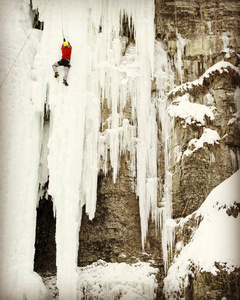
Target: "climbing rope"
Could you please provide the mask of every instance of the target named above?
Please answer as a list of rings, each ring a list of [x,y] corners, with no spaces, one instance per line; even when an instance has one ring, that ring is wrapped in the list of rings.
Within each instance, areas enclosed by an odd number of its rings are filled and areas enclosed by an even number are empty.
[[[35,23],[36,24],[34,24],[32,29],[26,39],[17,56],[10,68],[8,72],[2,82],[0,86],[0,90],[8,77],[11,71],[19,57],[24,48],[32,33],[38,21],[37,19]],[[48,0],[47,3],[44,8],[42,12],[39,17],[39,18],[42,17],[43,14],[50,0]]]
[[[62,0],[61,1],[61,14],[62,28],[62,33],[64,39],[63,26],[63,15],[62,4]]]
[[[63,0],[61,0],[61,13],[62,27],[62,33],[64,40],[65,38],[67,42],[68,40],[68,36],[65,37],[64,32],[64,25],[63,10]]]
[[[64,29],[63,31],[64,26],[63,15],[63,3],[62,5],[63,0],[61,0],[61,11],[62,25],[62,32],[63,38],[65,38],[64,33]]]

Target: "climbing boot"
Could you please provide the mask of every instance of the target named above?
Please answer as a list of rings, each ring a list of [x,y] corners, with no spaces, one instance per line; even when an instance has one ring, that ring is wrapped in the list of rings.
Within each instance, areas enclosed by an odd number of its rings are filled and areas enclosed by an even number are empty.
[[[58,78],[59,74],[58,72],[55,72],[55,76],[53,77]]]
[[[63,80],[63,84],[66,86],[68,86],[68,84],[66,80]]]

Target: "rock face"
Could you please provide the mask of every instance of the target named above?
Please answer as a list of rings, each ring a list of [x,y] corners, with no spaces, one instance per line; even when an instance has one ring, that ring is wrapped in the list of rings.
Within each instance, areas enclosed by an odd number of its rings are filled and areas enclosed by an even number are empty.
[[[183,73],[182,78],[182,82],[192,81],[200,76],[210,67],[215,63],[223,59],[227,47],[230,49],[226,51],[235,51],[234,58],[239,50],[240,43],[239,36],[239,2],[234,0],[226,1],[217,1],[213,0],[207,1],[198,0],[188,1],[168,1],[156,0],[156,33],[158,37],[166,43],[173,65],[177,66],[177,54],[178,48],[181,52]],[[176,81],[181,83],[181,75],[176,71]]]
[[[110,262],[116,262],[134,260],[140,255],[141,249],[141,241],[140,220],[138,202],[135,194],[132,189],[132,181],[128,174],[126,163],[123,158],[121,164],[120,174],[115,184],[113,182],[111,175],[107,177],[99,174],[98,183],[98,196],[96,214],[93,220],[90,221],[84,210],[83,213],[80,236],[79,259],[80,266],[84,266],[100,259]]]
[[[206,198],[210,191],[239,168],[239,144],[240,138],[238,125],[233,116],[237,113],[237,109],[235,101],[235,91],[240,78],[238,73],[229,69],[220,74],[218,70],[211,74],[210,78],[206,78],[203,83],[180,92],[181,95],[190,95],[191,101],[201,105],[206,108],[214,107],[213,111],[214,119],[212,120],[205,114],[203,124],[193,121],[185,126],[185,122],[180,117],[174,118],[174,123],[171,136],[172,153],[173,183],[173,217],[184,217],[198,208]],[[203,147],[196,149],[187,156],[185,151],[189,148],[190,141],[195,139],[199,140],[206,128],[213,130],[218,133],[220,140],[213,144],[204,143]],[[170,95],[173,101],[178,98],[178,91],[174,96]],[[200,105],[197,109],[201,109]]]
[[[192,121],[187,124],[182,117],[172,117],[171,138],[171,168],[173,176],[173,217],[177,218],[186,216],[198,209],[212,189],[223,181],[239,168],[239,119],[237,110],[239,101],[239,86],[240,80],[239,73],[229,68],[222,72],[214,71],[209,74],[204,73],[216,63],[220,61],[230,62],[235,66],[239,66],[239,22],[238,17],[240,6],[236,1],[190,1],[156,1],[156,25],[158,38],[164,41],[167,47],[172,66],[175,70],[175,79],[177,84],[184,84],[179,88],[170,92],[168,97],[169,103],[178,102],[179,98],[189,96],[190,102],[208,107],[214,107],[212,120],[206,113],[202,123]],[[233,299],[239,299],[239,272],[237,268],[231,275],[221,269],[216,277],[210,273],[196,273],[194,279],[189,277],[189,285],[181,295],[187,299],[221,299],[223,294]],[[220,139],[213,143],[203,143],[203,147],[195,147],[193,141],[199,141],[207,129],[211,129],[218,133]],[[185,244],[194,231],[196,224],[189,224],[181,234],[176,231],[176,241],[182,240]],[[201,77],[202,81],[193,81]],[[188,82],[193,84],[183,85]]]
[[[191,102],[214,107],[214,121],[205,116],[204,126],[193,122],[185,127],[181,118],[174,118],[171,134],[171,147],[172,159],[171,163],[173,176],[173,217],[185,216],[198,208],[212,189],[239,168],[239,124],[232,119],[237,112],[236,100],[239,95],[235,97],[235,91],[239,83],[239,75],[230,69],[221,74],[217,71],[212,73],[210,77],[204,79],[203,83],[195,85],[190,88],[186,87],[169,95],[169,101],[173,102],[180,96],[190,94]],[[221,2],[217,1],[173,1],[156,1],[156,25],[157,37],[166,44],[173,68],[175,68],[175,76],[176,84],[190,82],[200,77],[213,65],[222,60],[231,62],[235,66],[239,66],[239,48],[240,44],[239,37],[239,20],[238,16],[240,7],[238,1]],[[210,128],[217,131],[221,139],[220,143],[213,145],[209,145],[194,152],[189,156],[182,157],[181,154],[187,149],[189,141],[194,138],[200,138],[204,127]],[[180,56],[177,55],[180,50]]]
[[[203,273],[197,272],[195,279],[191,281],[189,286],[185,291],[185,295],[186,299],[203,299],[207,293],[208,295],[208,299],[222,299],[222,294],[228,299],[239,299],[239,295],[240,291],[239,288],[240,282],[239,269],[235,269],[234,271],[229,274],[224,270],[221,270],[218,275],[214,276],[213,274],[205,272]]]
[[[44,196],[39,202],[39,205],[37,209],[37,215],[36,234],[35,249],[34,268],[38,273],[43,274],[50,273],[54,274],[56,271],[56,246],[55,239],[56,221],[53,215],[53,204],[50,196],[47,200]]]

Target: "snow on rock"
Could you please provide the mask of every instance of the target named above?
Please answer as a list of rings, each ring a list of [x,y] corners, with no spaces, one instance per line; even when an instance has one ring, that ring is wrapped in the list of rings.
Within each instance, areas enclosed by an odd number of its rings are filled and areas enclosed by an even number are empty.
[[[185,92],[194,87],[194,86],[203,85],[204,79],[209,77],[212,74],[217,71],[221,74],[224,72],[229,72],[228,69],[228,68],[232,69],[237,73],[240,75],[240,71],[238,67],[236,67],[232,64],[229,62],[223,61],[221,61],[215,64],[206,71],[200,78],[193,81],[182,84],[176,87],[170,91],[169,96],[172,95],[174,96],[176,93],[181,92]]]
[[[135,264],[117,263],[108,263],[102,260],[99,260],[91,265],[84,267],[78,268],[79,279],[78,282],[78,297],[81,299],[91,299],[89,298],[104,300],[120,299],[143,300],[150,300],[155,299],[156,295],[157,283],[156,279],[157,269],[151,267],[149,263],[140,262]]]
[[[213,106],[208,106],[196,103],[194,103],[190,102],[190,95],[187,93],[184,95],[176,98],[168,108],[168,113],[171,117],[176,118],[180,118],[184,120],[184,126],[189,125],[193,123],[196,123],[200,125],[200,126],[205,125],[205,117],[209,117],[212,121],[214,118],[213,110],[216,108]]]
[[[182,226],[191,216],[202,219],[199,226],[196,230],[190,241],[181,251],[178,257],[175,257],[174,263],[169,269],[167,276],[164,280],[164,291],[166,298],[177,299],[178,295],[182,289],[188,285],[188,275],[195,276],[191,269],[192,266],[196,267],[201,272],[210,272],[215,276],[218,272],[215,262],[219,263],[229,273],[235,269],[240,267],[240,258],[239,254],[240,242],[240,213],[232,213],[233,210],[239,210],[240,200],[240,170],[239,170],[214,189],[212,191],[198,210],[181,221]]]
[[[198,149],[204,147],[205,145],[206,144],[211,145],[218,144],[220,140],[220,137],[217,131],[213,130],[209,128],[204,128],[202,136],[198,139],[195,138],[190,140],[188,144],[188,149],[184,151],[183,156],[187,156],[190,155]]]

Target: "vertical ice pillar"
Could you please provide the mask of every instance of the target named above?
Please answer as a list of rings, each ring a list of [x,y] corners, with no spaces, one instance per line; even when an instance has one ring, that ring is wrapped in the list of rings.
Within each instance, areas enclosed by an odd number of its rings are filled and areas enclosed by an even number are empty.
[[[182,81],[182,73],[183,75],[182,66],[182,56],[184,52],[184,48],[186,43],[186,40],[182,38],[180,33],[177,32],[177,68],[178,74],[180,78],[180,84],[184,83]]]
[[[59,102],[58,106],[52,110],[52,121],[53,123],[51,136],[49,140],[49,156],[48,160],[49,168],[49,193],[53,198],[56,220],[56,239],[57,253],[56,257],[57,273],[57,283],[59,291],[59,299],[76,299],[77,283],[77,273],[76,273],[78,249],[78,238],[81,219],[81,213],[82,205],[80,199],[79,192],[81,177],[84,128],[84,95],[82,94],[81,103],[79,100],[81,93],[79,89],[79,95],[74,95],[69,92],[68,97],[63,93],[64,103]]]
[[[88,1],[86,4],[86,17],[87,20],[86,25],[86,45],[87,45],[85,58],[87,67],[86,68],[85,78],[82,79],[86,82],[85,88],[86,98],[85,110],[86,110],[84,123],[85,122],[82,159],[82,175],[80,189],[80,197],[83,205],[86,204],[86,212],[91,220],[93,219],[95,214],[97,197],[97,186],[99,166],[99,152],[98,154],[99,142],[100,116],[101,89],[104,85],[105,79],[105,71],[98,65],[104,55],[105,51],[105,46],[102,42],[102,35],[99,31],[101,21],[102,7],[102,1]],[[101,80],[99,83],[99,74],[101,74]]]
[[[138,132],[137,155],[137,193],[139,197],[139,203],[141,223],[142,247],[144,248],[148,227],[148,222],[150,210],[156,206],[156,199],[154,195],[158,191],[148,187],[157,177],[157,162],[156,149],[157,133],[155,124],[156,120],[152,109],[151,96],[151,83],[153,71],[154,51],[154,40],[155,36],[154,25],[154,1],[149,0],[142,2],[139,1],[137,5],[135,17],[133,20],[135,26],[137,51],[138,51],[140,64],[139,69],[140,76],[137,88],[138,88],[136,109],[137,113]],[[149,202],[154,198],[155,204]]]
[[[73,47],[71,59],[73,67],[70,71],[69,76],[69,87],[65,87],[60,80],[60,83],[55,78],[51,81],[49,95],[49,102],[51,113],[50,135],[48,144],[49,152],[48,158],[49,178],[49,192],[53,200],[56,219],[56,246],[57,284],[59,291],[59,299],[77,300],[77,285],[78,277],[76,268],[78,256],[79,234],[83,202],[80,193],[82,177],[84,151],[85,123],[87,95],[86,89],[87,79],[87,75],[89,71],[88,61],[87,36],[87,21],[88,13],[84,1],[70,1],[65,3],[64,7],[66,24],[68,24],[68,28],[72,28],[70,41]],[[43,43],[47,43],[48,37],[57,33],[53,31],[47,34]],[[59,69],[60,76],[62,76],[62,69]]]
[[[84,205],[86,203],[86,212],[88,215],[90,220],[94,218],[96,208],[97,192],[97,186],[99,166],[98,153],[98,141],[100,122],[99,118],[100,110],[100,104],[98,98],[92,93],[89,90],[87,93],[87,98],[85,123],[84,144],[83,158],[82,175],[80,190],[81,194],[80,195]]]
[[[160,102],[160,120],[162,127],[162,137],[164,148],[164,172],[165,176],[164,181],[164,192],[162,200],[162,226],[161,230],[162,242],[162,249],[165,272],[167,271],[168,265],[168,259],[169,255],[172,251],[173,238],[174,234],[172,223],[172,174],[170,170],[170,166],[171,154],[170,155],[171,148],[171,125],[167,110],[167,100],[165,97],[165,100]]]
[[[2,172],[0,194],[1,198],[0,211],[0,225],[1,229],[0,242],[0,299],[22,299],[25,297],[31,299],[39,299],[44,296],[45,289],[40,277],[33,270],[35,247],[34,249],[35,237],[37,196],[38,182],[39,145],[40,135],[39,117],[34,110],[25,92],[23,97],[19,97],[13,92],[9,92],[12,88],[8,87],[1,90],[1,94],[9,104],[2,103],[2,111],[8,111],[10,115],[4,115],[4,133],[1,131],[1,151],[0,168]],[[17,91],[21,90],[21,84],[17,84]],[[25,116],[20,110],[28,111]],[[19,104],[13,103],[20,100]],[[12,106],[7,109],[8,104]]]
[[[163,189],[160,190],[160,206],[157,211],[158,215],[159,224],[158,225],[161,231],[162,241],[162,246],[163,258],[165,269],[167,272],[168,264],[168,260],[169,254],[172,250],[173,239],[174,235],[174,226],[171,226],[175,223],[172,219],[172,184],[171,161],[171,124],[167,109],[169,104],[167,98],[167,93],[173,88],[174,82],[174,75],[169,61],[167,55],[167,53],[162,42],[157,42],[156,45],[155,70],[156,84],[158,93],[157,97],[159,106],[158,108],[160,125],[162,138],[161,137],[161,141],[163,146],[163,153],[161,153],[161,163],[164,163],[164,168]]]

